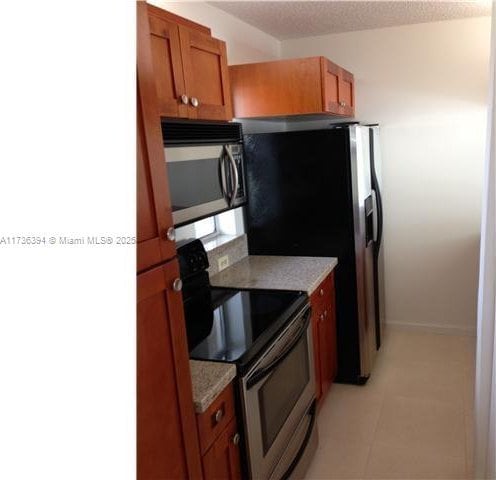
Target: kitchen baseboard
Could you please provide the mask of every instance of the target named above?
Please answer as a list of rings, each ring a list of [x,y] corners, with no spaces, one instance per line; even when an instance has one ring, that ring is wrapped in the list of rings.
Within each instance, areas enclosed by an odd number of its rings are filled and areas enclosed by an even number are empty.
[[[390,328],[400,330],[416,332],[432,333],[448,335],[476,336],[476,327],[468,327],[450,326],[426,324],[420,324],[397,322],[386,322],[386,329]]]

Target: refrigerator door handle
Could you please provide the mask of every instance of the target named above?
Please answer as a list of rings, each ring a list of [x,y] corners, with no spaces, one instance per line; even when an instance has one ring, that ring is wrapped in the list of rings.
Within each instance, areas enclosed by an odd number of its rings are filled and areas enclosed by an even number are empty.
[[[377,243],[378,237],[378,226],[379,228],[378,221],[379,221],[378,216],[378,209],[377,196],[376,192],[373,188],[371,193],[372,197],[373,205],[373,241]]]

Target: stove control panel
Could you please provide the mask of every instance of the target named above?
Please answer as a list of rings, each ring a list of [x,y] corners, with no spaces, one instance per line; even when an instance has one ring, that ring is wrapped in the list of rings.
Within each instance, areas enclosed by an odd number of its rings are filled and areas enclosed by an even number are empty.
[[[192,239],[178,243],[178,249],[177,249],[180,266],[180,273],[182,280],[198,273],[206,270],[209,266],[208,257],[202,242],[199,240],[190,240]]]

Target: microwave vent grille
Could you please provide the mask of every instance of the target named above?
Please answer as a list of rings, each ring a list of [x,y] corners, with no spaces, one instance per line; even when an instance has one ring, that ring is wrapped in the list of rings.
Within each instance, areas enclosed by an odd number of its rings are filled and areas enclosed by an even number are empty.
[[[209,122],[186,122],[162,120],[161,125],[164,145],[168,146],[179,145],[187,145],[217,143],[238,143],[242,141],[242,128],[240,123],[233,122],[229,123],[225,122],[221,123]]]

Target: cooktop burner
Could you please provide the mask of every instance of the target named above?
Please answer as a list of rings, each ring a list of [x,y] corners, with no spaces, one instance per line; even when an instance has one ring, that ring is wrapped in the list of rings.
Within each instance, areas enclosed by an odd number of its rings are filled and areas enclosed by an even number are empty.
[[[290,317],[307,302],[307,295],[301,292],[254,290],[239,290],[211,288],[212,307],[211,328],[207,329],[206,335],[190,352],[190,357],[195,359],[232,362],[237,363],[240,368],[247,365],[286,323]],[[194,327],[189,321],[188,330]]]

